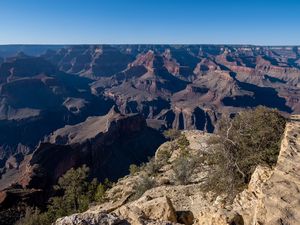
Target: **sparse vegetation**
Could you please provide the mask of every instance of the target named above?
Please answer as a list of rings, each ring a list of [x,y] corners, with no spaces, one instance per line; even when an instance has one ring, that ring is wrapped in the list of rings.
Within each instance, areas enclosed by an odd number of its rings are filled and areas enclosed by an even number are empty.
[[[104,185],[100,183],[97,187],[95,195],[95,200],[98,202],[102,202],[104,199],[105,194],[106,190],[105,185]]]
[[[131,200],[135,200],[139,198],[148,190],[156,186],[156,183],[154,178],[146,175],[141,175],[140,178],[135,185],[135,192],[133,196],[132,195]]]
[[[174,129],[170,129],[163,132],[164,136],[172,141],[176,139],[180,136],[181,132],[178,130]]]
[[[162,163],[155,160],[155,157],[149,158],[149,161],[145,164],[142,166],[143,171],[147,174],[147,175],[152,176],[158,173],[160,168],[164,165],[160,164]]]
[[[99,183],[96,187],[95,191],[91,193],[92,196],[94,192],[94,198],[93,200],[99,203],[103,202],[105,199],[105,194],[108,189],[112,188],[112,187],[114,184],[106,178],[103,183]]]
[[[139,172],[139,167],[137,165],[133,164],[132,163],[129,167],[129,169],[130,175],[134,175]]]
[[[203,179],[203,190],[211,191],[217,195],[224,194],[230,201],[239,192],[244,189],[249,182],[254,169],[260,164],[271,166],[276,163],[279,151],[279,143],[285,127],[285,119],[278,111],[262,107],[257,107],[256,109],[244,111],[232,118],[225,118],[220,121],[218,133],[207,141],[210,146],[207,152],[196,155],[192,153],[189,147],[190,143],[184,133],[172,131],[168,131],[168,135],[172,138],[172,142],[164,149],[160,149],[155,158],[149,159],[149,162],[143,165],[139,168],[133,164],[130,168],[131,174],[136,174],[137,169],[140,173],[140,178],[135,188],[135,193],[133,199],[137,199],[147,190],[155,186],[155,180],[160,172],[162,172],[161,168],[169,163],[172,169],[173,175],[173,179],[170,183],[185,185],[191,183],[193,176],[196,171],[208,172],[209,175],[199,179]],[[177,149],[178,156],[175,160],[169,161],[173,151]]]
[[[190,183],[191,177],[193,173],[197,166],[199,166],[196,162],[196,156],[192,156],[190,152],[189,146],[190,144],[188,140],[184,134],[182,134],[178,137],[177,142],[177,144],[180,150],[180,155],[174,161],[172,164],[173,176],[175,183],[183,185]]]
[[[27,207],[25,213],[24,217],[20,219],[20,220],[15,223],[15,225],[38,225],[51,224],[51,222],[46,214],[41,214],[39,209],[35,208]]]
[[[189,183],[192,175],[195,169],[195,162],[191,156],[189,155],[180,155],[173,163],[172,168],[175,182],[182,185],[185,185]]]
[[[59,177],[58,185],[54,188],[59,191],[63,191],[64,195],[62,197],[64,204],[63,204],[66,208],[66,212],[67,214],[80,211],[86,210],[88,206],[88,204],[93,198],[93,196],[86,196],[86,194],[89,190],[89,184],[87,180],[89,172],[89,168],[84,165],[76,170],[72,168],[65,175],[60,178]]]
[[[156,158],[157,160],[160,164],[165,165],[167,164],[172,154],[170,150],[168,149],[161,149],[157,154]]]
[[[95,178],[90,183],[88,180],[89,168],[84,165],[81,167],[76,169],[72,168],[58,180],[58,184],[53,188],[57,193],[61,193],[61,195],[56,196],[49,198],[49,203],[45,212],[41,212],[37,209],[28,208],[25,213],[24,217],[20,219],[17,223],[17,225],[45,225],[49,225],[57,219],[57,218],[80,212],[87,210],[90,203],[95,201],[102,202],[105,196],[105,193],[107,189],[111,188],[113,184],[106,178],[103,184],[99,183]]]
[[[180,149],[182,153],[188,151],[189,144],[190,144],[188,140],[184,134],[182,134],[178,137],[177,142],[177,144]]]
[[[168,164],[168,161],[172,155],[171,152],[179,148],[179,154],[178,158],[173,161],[171,166],[173,171],[175,183],[182,184],[189,184],[191,176],[194,171],[196,167],[196,162],[195,158],[190,153],[189,144],[190,144],[188,140],[185,135],[180,132],[179,133],[172,130],[172,137],[175,137],[176,133],[176,139],[172,141],[175,142],[171,146],[172,149],[162,149],[158,152],[156,157],[150,158],[148,162],[144,164],[139,168],[135,165],[130,165],[130,174],[132,175],[136,174],[136,171],[141,171],[140,180],[136,186],[136,192],[133,199],[136,199],[136,196],[140,196],[147,190],[153,187],[153,181],[158,173],[163,166]]]
[[[276,163],[279,151],[280,140],[284,130],[286,121],[284,117],[276,110],[272,110],[264,107],[258,107],[255,109],[242,112],[232,119],[223,119],[220,124],[218,135],[210,139],[211,148],[206,155],[206,161],[211,169],[210,174],[207,178],[205,189],[210,190],[217,194],[226,194],[230,200],[241,190],[245,187],[250,180],[252,174],[257,165],[261,164],[271,166]]]

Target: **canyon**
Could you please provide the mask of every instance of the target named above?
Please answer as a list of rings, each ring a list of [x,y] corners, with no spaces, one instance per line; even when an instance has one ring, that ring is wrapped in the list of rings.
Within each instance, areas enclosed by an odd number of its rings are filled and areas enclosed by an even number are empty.
[[[241,111],[261,105],[279,110],[281,114],[287,117],[300,113],[300,47],[280,46],[224,45],[52,45],[46,46],[13,45],[0,47],[0,202],[2,213],[21,202],[35,205],[47,200],[48,191],[68,169],[86,164],[91,168],[92,175],[102,181],[106,178],[116,181],[127,174],[129,165],[144,163],[156,153],[156,149],[166,140],[161,133],[169,128],[194,131],[197,139],[201,140],[217,130],[219,120],[225,116],[233,117]],[[173,198],[161,196],[157,204],[169,204],[169,199],[178,210]]]

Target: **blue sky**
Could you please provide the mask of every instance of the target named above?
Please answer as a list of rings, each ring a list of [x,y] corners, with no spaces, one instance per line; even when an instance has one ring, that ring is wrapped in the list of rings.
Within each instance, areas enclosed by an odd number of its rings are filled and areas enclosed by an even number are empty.
[[[173,44],[247,44],[270,45],[300,45],[300,0],[295,0],[0,0],[0,44],[69,44],[112,43],[129,44],[136,43],[141,44],[145,43],[160,44],[164,43]]]

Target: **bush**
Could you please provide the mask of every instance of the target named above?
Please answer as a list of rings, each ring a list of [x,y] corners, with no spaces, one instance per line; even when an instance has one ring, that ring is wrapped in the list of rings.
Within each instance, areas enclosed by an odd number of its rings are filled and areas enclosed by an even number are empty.
[[[134,175],[139,172],[139,167],[137,165],[133,164],[132,163],[129,167],[129,169],[130,175]]]
[[[180,136],[181,132],[175,129],[170,129],[163,132],[163,133],[165,137],[171,140],[175,140],[176,139]]]
[[[113,183],[106,178],[103,183],[104,184],[100,183],[98,184],[96,189],[94,193],[94,200],[97,202],[104,202],[105,198],[105,194],[108,189],[112,188],[113,184]]]
[[[192,175],[196,167],[196,164],[192,157],[188,154],[189,155],[186,154],[182,155],[181,155],[173,162],[172,167],[174,178],[174,179],[178,184],[185,185],[189,183]]]
[[[105,185],[104,185],[100,183],[97,187],[95,195],[95,201],[98,202],[103,202],[106,191],[106,189]]]
[[[27,206],[24,217],[19,220],[19,221],[14,224],[17,225],[38,225],[51,224],[51,222],[47,216],[46,214],[41,214],[39,209],[35,208],[35,209],[28,207]]]
[[[112,187],[113,183],[112,183],[106,178],[103,184],[99,184],[97,180],[95,179],[88,183],[88,178],[89,168],[84,165],[80,168],[74,169],[73,168],[66,172],[63,176],[59,178],[58,183],[54,188],[58,193],[62,193],[62,196],[55,196],[50,198],[48,204],[46,212],[42,213],[37,209],[34,210],[30,208],[26,211],[25,216],[17,223],[24,225],[49,225],[53,222],[58,218],[66,216],[75,213],[82,212],[88,209],[89,204],[94,201],[103,201],[106,190]]]
[[[172,154],[170,150],[166,149],[162,149],[158,151],[157,156],[156,158],[159,164],[166,165],[168,162]]]
[[[88,180],[87,182],[89,172],[89,168],[84,165],[83,166],[75,170],[76,169],[71,169],[64,175],[60,178],[59,179],[58,184],[56,187],[57,190],[60,190],[64,192],[64,195],[62,196],[64,204],[67,208],[66,214],[67,212],[68,214],[86,210],[88,207],[88,200],[89,196],[85,196],[88,191],[89,185]]]
[[[139,198],[148,190],[155,187],[156,185],[156,184],[155,180],[151,177],[144,175],[143,174],[135,185],[135,192],[133,196],[132,195],[131,200],[135,200]]]
[[[157,174],[162,166],[163,166],[160,162],[156,161],[154,157],[153,158],[149,158],[149,161],[145,164],[144,164],[142,168],[144,172],[145,172],[150,176]]]
[[[91,202],[95,200],[95,196],[97,191],[97,188],[99,184],[98,180],[95,178],[90,182],[88,183],[88,187],[86,195],[90,198],[88,198],[89,200],[89,202]]]
[[[177,144],[181,151],[182,152],[188,151],[189,144],[190,144],[188,140],[184,134],[182,134],[178,137],[177,142]]]
[[[105,178],[104,183],[103,183],[105,187],[105,190],[107,190],[113,187],[114,185],[113,181],[112,183],[108,178]]]
[[[225,193],[231,199],[249,183],[252,174],[257,165],[262,164],[272,166],[276,163],[279,151],[281,137],[284,131],[286,121],[284,117],[276,110],[269,109],[264,107],[258,107],[255,109],[242,112],[232,119],[227,118],[222,120],[218,131],[218,135],[210,139],[211,148],[206,155],[206,163],[210,165],[211,171],[205,186],[205,190],[211,190],[217,194]]]

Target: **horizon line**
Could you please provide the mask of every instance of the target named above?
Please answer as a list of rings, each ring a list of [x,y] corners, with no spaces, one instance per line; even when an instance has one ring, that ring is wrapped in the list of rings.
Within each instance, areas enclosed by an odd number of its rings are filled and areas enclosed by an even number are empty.
[[[214,46],[246,46],[265,47],[300,47],[300,44],[277,44],[273,45],[267,44],[236,44],[230,43],[232,44],[208,43],[158,43],[7,43],[0,43],[0,46],[77,46],[88,45],[86,46],[95,45],[168,45],[172,46],[177,45],[185,45]]]

